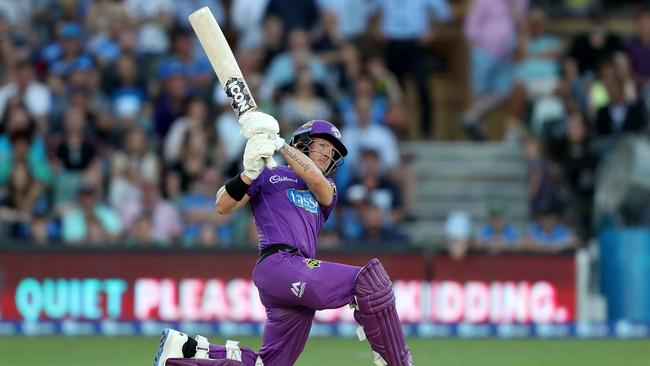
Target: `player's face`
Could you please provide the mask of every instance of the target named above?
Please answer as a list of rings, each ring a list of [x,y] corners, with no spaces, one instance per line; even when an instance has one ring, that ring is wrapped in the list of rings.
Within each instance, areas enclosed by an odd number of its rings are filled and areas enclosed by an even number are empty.
[[[328,141],[322,138],[318,137],[314,137],[309,147],[309,152],[308,156],[312,159],[322,172],[326,172],[332,161],[332,157],[334,156],[335,150],[334,146]]]

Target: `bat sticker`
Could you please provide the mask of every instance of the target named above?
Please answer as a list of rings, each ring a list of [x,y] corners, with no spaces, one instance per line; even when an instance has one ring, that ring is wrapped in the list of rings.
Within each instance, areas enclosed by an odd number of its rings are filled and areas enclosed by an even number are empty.
[[[235,112],[237,118],[250,109],[255,106],[252,96],[243,78],[237,77],[230,77],[224,85],[224,89]]]

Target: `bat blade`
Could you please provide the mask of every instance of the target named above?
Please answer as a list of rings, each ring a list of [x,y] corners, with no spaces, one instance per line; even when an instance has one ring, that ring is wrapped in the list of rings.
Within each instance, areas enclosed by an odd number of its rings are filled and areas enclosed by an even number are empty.
[[[249,89],[230,47],[222,31],[212,13],[208,7],[204,7],[189,15],[188,19],[202,46],[229,100],[237,118],[244,114],[255,110],[257,106],[252,94]]]

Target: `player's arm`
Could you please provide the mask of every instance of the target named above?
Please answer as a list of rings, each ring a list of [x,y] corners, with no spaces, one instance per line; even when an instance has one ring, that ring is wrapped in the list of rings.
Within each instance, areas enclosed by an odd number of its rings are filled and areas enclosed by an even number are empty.
[[[230,195],[226,189],[226,185],[221,186],[216,195],[215,207],[217,212],[222,215],[226,215],[231,213],[246,205],[250,201],[250,197],[245,193],[241,200],[237,200]],[[238,176],[242,181],[249,186],[253,182],[250,178],[243,173]]]
[[[281,154],[288,164],[306,183],[320,204],[325,207],[329,206],[332,202],[334,193],[333,187],[318,167],[307,155],[287,144],[282,139],[282,145],[276,150]],[[277,146],[281,143],[277,139],[278,143]]]
[[[253,181],[258,178],[264,168],[266,161],[272,158],[275,148],[273,142],[268,139],[268,135],[260,134],[250,138],[247,142],[245,147],[243,159],[244,171],[231,179],[217,192],[216,200],[215,204],[217,212],[221,214],[229,214],[242,207],[251,200],[247,193],[249,188]]]

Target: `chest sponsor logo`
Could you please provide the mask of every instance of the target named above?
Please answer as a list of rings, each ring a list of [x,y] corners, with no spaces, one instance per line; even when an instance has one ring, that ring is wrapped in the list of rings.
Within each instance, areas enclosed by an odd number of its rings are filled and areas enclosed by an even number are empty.
[[[318,203],[317,201],[309,190],[305,190],[287,189],[287,195],[288,199],[296,206],[304,209],[309,212],[314,214],[318,214]]]
[[[286,176],[274,175],[269,178],[269,182],[273,184],[279,183],[282,182],[291,182],[298,183],[298,180],[293,178],[288,177]]]
[[[321,261],[316,259],[306,258],[302,260],[304,261],[303,262],[311,269],[318,267],[320,267],[320,265]]]
[[[306,282],[295,282],[291,284],[291,292],[296,296],[300,298],[303,296],[306,285]]]

